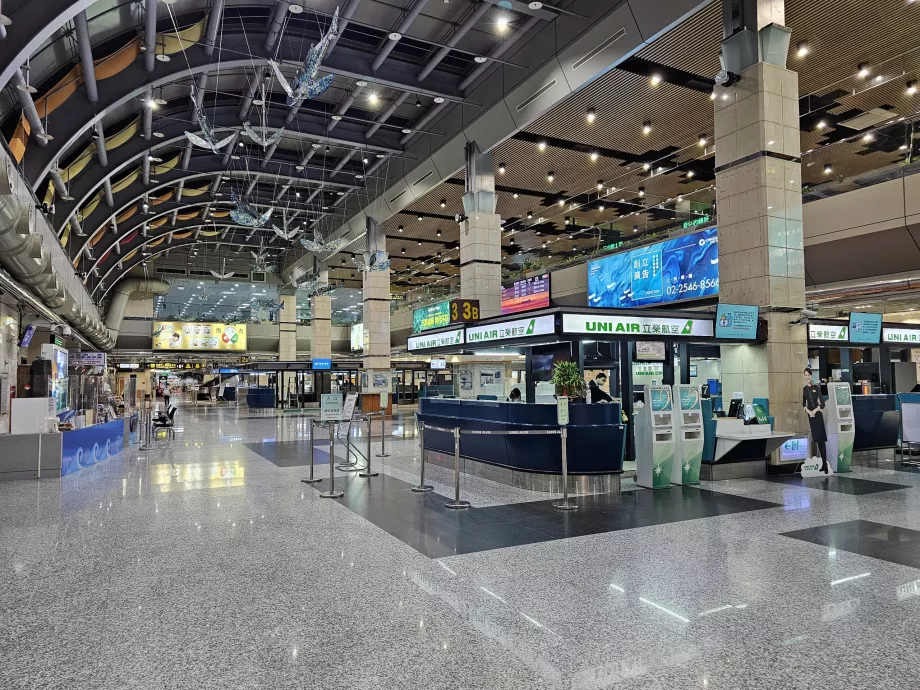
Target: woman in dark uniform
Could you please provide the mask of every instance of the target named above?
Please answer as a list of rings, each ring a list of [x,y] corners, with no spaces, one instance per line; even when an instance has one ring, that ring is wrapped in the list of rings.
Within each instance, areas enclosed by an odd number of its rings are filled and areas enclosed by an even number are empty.
[[[827,434],[822,410],[826,405],[819,385],[813,382],[811,368],[805,367],[804,372],[806,383],[803,389],[803,406],[809,418],[811,436],[817,447],[822,460],[821,472],[828,474],[828,469],[826,450]]]

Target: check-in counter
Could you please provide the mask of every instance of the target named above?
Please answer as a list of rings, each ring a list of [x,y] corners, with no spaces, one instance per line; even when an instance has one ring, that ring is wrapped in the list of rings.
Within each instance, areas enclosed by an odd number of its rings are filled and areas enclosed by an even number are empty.
[[[791,433],[774,432],[769,424],[745,424],[740,418],[716,418],[715,444],[713,461],[704,460],[701,467],[701,479],[716,480],[767,475],[767,458],[787,440],[793,437]]]
[[[461,471],[498,481],[535,490],[556,491],[561,490],[561,437],[554,435],[480,435],[460,434]],[[626,428],[621,422],[621,409],[619,404],[572,404],[569,408],[570,421],[567,432],[567,453],[568,471],[575,490],[591,493],[608,492],[615,484],[617,491],[623,467]],[[558,429],[556,405],[422,398],[419,402],[419,421],[439,428],[484,431],[518,431]],[[453,434],[426,429],[423,440],[429,461],[452,467],[454,451]]]

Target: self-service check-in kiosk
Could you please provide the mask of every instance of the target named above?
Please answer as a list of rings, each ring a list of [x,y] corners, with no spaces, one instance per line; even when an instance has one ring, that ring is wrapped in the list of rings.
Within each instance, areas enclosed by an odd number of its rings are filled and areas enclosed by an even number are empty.
[[[671,477],[671,482],[675,484],[698,484],[700,480],[700,470],[704,443],[703,432],[700,387],[693,385],[674,385],[673,390],[673,401],[676,409],[672,415],[675,444],[675,453]]]
[[[827,445],[828,459],[835,473],[851,471],[852,454],[855,435],[855,425],[852,404],[850,383],[841,382],[832,382],[827,384],[828,388],[828,399],[825,411],[825,420],[828,438]]]
[[[673,408],[671,386],[651,385],[645,387],[645,404],[636,416],[635,435],[638,485],[647,488],[665,488],[670,486],[675,452],[675,432],[672,418]]]

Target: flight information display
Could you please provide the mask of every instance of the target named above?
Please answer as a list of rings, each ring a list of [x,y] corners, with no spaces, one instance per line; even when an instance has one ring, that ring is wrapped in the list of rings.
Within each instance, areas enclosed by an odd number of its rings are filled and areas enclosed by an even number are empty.
[[[717,229],[713,227],[682,236],[597,259],[588,263],[588,306],[621,308],[640,307],[714,296],[718,295],[719,283]]]
[[[550,278],[548,273],[540,276],[515,281],[511,286],[502,288],[501,297],[501,314],[509,314],[550,307]]]

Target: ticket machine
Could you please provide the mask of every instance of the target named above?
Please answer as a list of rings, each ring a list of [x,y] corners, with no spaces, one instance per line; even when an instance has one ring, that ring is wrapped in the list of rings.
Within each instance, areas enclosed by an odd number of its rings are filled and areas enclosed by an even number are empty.
[[[701,403],[701,392],[699,386],[691,385],[674,385],[673,390],[673,399],[676,410],[672,415],[675,444],[675,454],[672,469],[671,482],[675,484],[698,484],[700,480],[700,469],[704,444]]]
[[[855,425],[852,405],[850,384],[845,382],[832,382],[827,384],[828,388],[828,399],[824,413],[828,437],[827,446],[828,459],[835,473],[851,471],[851,464],[853,447],[855,436]]]
[[[666,488],[670,486],[675,452],[675,436],[673,416],[672,390],[670,386],[656,385],[645,386],[645,404],[636,415],[635,432],[637,471],[637,485],[648,488]]]

